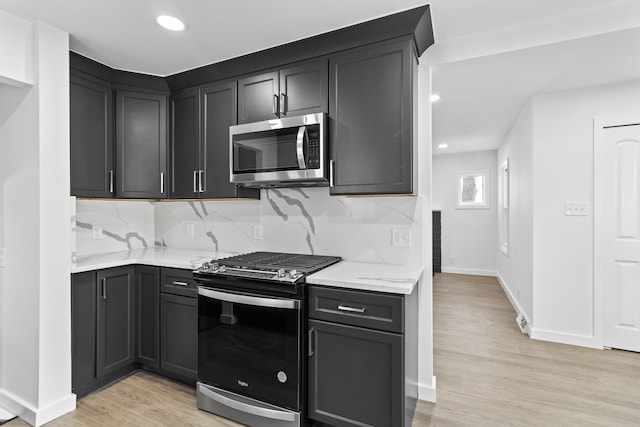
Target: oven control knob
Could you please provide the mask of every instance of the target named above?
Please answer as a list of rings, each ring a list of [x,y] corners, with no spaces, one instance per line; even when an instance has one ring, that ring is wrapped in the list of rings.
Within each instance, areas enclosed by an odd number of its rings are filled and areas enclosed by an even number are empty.
[[[209,262],[204,262],[201,267],[201,270],[206,271],[208,271],[210,269],[210,265]]]
[[[222,266],[219,266],[217,270],[220,273],[224,274],[226,272],[226,268],[223,264]]]
[[[298,271],[294,269],[289,272],[289,277],[290,275],[291,279],[296,279],[303,275],[299,272]]]
[[[280,268],[277,272],[277,277],[280,278],[284,278],[286,275],[287,274],[285,269],[284,268]]]
[[[214,262],[209,268],[210,271],[216,272],[218,271],[220,267],[218,263],[216,262]]]

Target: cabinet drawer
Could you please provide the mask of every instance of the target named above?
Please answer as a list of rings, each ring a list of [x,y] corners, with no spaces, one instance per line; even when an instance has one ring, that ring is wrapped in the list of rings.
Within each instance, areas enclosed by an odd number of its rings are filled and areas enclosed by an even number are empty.
[[[170,294],[179,295],[197,298],[197,284],[193,278],[192,271],[188,270],[169,268],[162,268],[161,277],[161,292]]]
[[[309,318],[393,332],[403,333],[404,305],[404,300],[402,296],[388,294],[330,288],[326,287],[308,286]]]

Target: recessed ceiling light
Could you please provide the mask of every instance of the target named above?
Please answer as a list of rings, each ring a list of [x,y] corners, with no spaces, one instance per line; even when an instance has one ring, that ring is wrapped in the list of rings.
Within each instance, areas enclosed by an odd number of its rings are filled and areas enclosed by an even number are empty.
[[[443,149],[444,149],[448,148],[448,144],[444,143],[442,143],[438,145],[438,148]]]
[[[440,98],[441,97],[437,94],[432,94],[430,98],[431,102],[435,102],[439,100]]]
[[[156,20],[159,25],[168,30],[175,31],[183,31],[185,28],[185,24],[179,19],[172,16],[164,15],[159,15]]]

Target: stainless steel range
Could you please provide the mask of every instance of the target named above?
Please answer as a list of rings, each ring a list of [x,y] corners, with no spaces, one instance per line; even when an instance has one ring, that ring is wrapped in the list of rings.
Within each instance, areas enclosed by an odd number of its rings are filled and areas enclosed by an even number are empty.
[[[248,425],[271,426],[300,426],[304,421],[305,401],[306,359],[303,346],[306,342],[305,280],[307,276],[340,261],[340,257],[269,252],[255,252],[209,262],[194,272],[194,278],[199,282],[198,297],[199,332],[197,401],[199,408]]]

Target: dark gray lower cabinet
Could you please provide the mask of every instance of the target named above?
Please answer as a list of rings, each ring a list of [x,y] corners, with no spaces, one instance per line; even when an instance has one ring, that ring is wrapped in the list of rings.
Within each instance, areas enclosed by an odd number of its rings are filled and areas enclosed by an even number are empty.
[[[160,300],[159,280],[160,276],[158,267],[142,266],[136,266],[136,273],[136,362],[154,368],[159,368],[160,364],[160,324],[159,320],[160,304]]]
[[[167,294],[162,293],[160,298],[161,304],[161,362],[160,366],[162,370],[174,373],[189,379],[197,380],[197,328],[198,319],[197,314],[198,302],[196,298]]]
[[[85,394],[134,368],[134,267],[120,267],[110,269],[72,274],[71,304],[72,308],[72,391],[78,395]]]
[[[417,401],[417,292],[407,296],[313,286],[309,286],[309,301],[308,396],[309,418],[321,426],[410,426]]]
[[[97,271],[98,294],[97,315],[96,371],[98,378],[114,372],[135,362],[135,349],[134,286],[134,267],[121,267]]]

